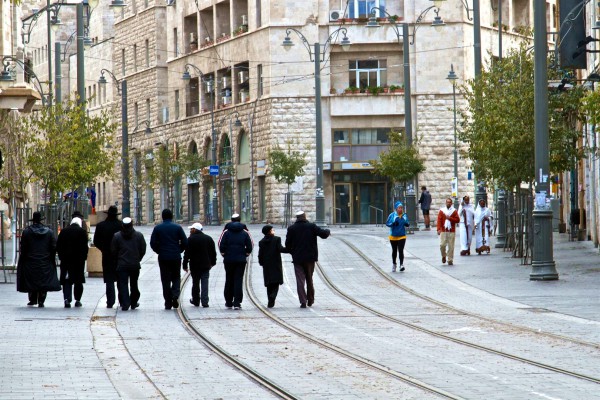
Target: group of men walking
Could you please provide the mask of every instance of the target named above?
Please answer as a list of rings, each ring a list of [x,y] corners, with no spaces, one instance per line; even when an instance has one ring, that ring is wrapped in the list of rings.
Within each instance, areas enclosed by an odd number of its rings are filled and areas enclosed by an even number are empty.
[[[180,304],[181,269],[190,272],[192,278],[191,305],[209,307],[208,283],[211,269],[217,262],[217,247],[223,258],[225,273],[224,297],[226,308],[240,309],[243,298],[243,280],[247,259],[253,250],[253,241],[246,225],[241,223],[239,214],[234,214],[231,221],[225,227],[216,246],[213,239],[204,233],[202,225],[196,222],[190,228],[190,236],[186,236],[181,226],[173,221],[173,213],[168,209],[162,210],[162,222],[153,229],[149,246],[157,254],[165,309],[179,308]],[[47,291],[60,291],[62,286],[65,308],[70,308],[74,296],[76,308],[82,306],[83,285],[85,281],[85,264],[88,253],[88,234],[79,216],[74,216],[70,224],[60,232],[57,239],[49,227],[42,224],[43,215],[35,211],[30,225],[23,231],[17,273],[17,291],[29,293],[29,306],[44,307]],[[131,218],[118,219],[119,212],[116,206],[111,206],[106,213],[106,219],[97,225],[93,240],[94,245],[101,251],[103,276],[105,287],[107,308],[113,308],[117,301],[123,311],[139,308],[140,293],[138,283],[142,260],[146,253],[146,242],[143,235],[134,229]],[[301,308],[314,305],[313,275],[315,264],[318,259],[317,237],[327,238],[331,232],[307,221],[303,211],[296,213],[296,223],[289,227],[284,248],[270,225],[263,227],[264,237],[260,244],[259,262],[263,267],[263,275],[268,297],[268,307],[274,307],[279,285],[283,284],[281,253],[291,253],[297,284],[298,296]],[[57,278],[56,254],[60,260],[60,279]]]

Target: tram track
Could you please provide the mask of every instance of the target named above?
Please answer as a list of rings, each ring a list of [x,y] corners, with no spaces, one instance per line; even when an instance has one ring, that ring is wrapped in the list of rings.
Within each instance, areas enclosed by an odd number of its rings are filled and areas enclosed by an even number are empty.
[[[180,307],[177,309],[177,313],[183,325],[190,334],[230,365],[237,369],[258,384],[268,390],[275,395],[283,399],[298,400],[299,398],[271,380],[265,375],[260,373],[239,360],[217,344],[201,331],[195,327],[191,320],[182,303]],[[181,285],[182,294],[188,281],[190,280],[191,274],[187,273],[182,280]],[[248,272],[246,270],[246,277]]]
[[[328,276],[321,265],[317,263],[316,271],[329,289],[352,304],[374,315],[386,320],[429,335],[462,345],[513,360],[554,372],[599,384],[600,378],[590,376],[526,358],[472,342],[456,338],[400,319],[379,311],[362,303],[354,297],[341,290]],[[502,325],[529,333],[533,333],[554,339],[568,341],[578,345],[599,349],[598,345],[563,336],[550,333],[542,333],[526,327],[519,326],[461,310],[416,292],[391,277],[355,246],[343,238],[335,238],[345,244],[379,274],[394,286],[410,294],[435,305],[458,314],[474,318],[499,325]]]
[[[247,295],[255,307],[269,320],[273,322],[303,339],[336,353],[352,361],[385,374],[426,392],[445,398],[459,400],[464,398],[434,387],[416,379],[353,353],[320,339],[288,323],[270,312],[259,300],[253,288],[250,276],[252,269],[252,259],[250,258],[244,277],[244,283]],[[232,365],[258,384],[264,387],[280,398],[287,399],[298,399],[298,397],[291,393],[262,374],[238,360],[195,327],[182,304],[178,311],[178,315],[186,329],[196,338],[228,363]],[[182,293],[191,276],[187,274],[182,280]]]

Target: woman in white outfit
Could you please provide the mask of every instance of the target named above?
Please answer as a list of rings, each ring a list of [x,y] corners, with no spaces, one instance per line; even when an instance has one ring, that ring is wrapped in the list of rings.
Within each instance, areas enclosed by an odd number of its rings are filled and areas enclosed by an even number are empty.
[[[484,199],[480,199],[479,204],[475,212],[474,218],[474,222],[476,242],[476,251],[479,255],[485,251],[488,253],[490,252],[489,237],[489,233],[491,229],[491,221],[492,217],[491,212],[487,206],[486,208],[486,203]]]

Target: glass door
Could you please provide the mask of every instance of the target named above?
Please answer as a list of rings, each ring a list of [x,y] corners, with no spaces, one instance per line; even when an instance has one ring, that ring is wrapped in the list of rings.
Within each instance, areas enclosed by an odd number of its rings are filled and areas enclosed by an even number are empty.
[[[383,224],[386,210],[386,198],[385,183],[359,183],[359,189],[358,204],[357,206],[359,210],[357,223],[362,224]]]
[[[352,217],[351,194],[351,185],[345,183],[343,184],[335,184],[335,189],[334,208],[332,218],[333,224],[347,224],[351,223]]]

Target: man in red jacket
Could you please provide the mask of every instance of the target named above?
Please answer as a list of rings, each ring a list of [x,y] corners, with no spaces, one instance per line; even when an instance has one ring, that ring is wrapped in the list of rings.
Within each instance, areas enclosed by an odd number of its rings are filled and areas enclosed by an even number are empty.
[[[450,198],[446,198],[446,207],[442,207],[439,211],[437,219],[437,232],[440,237],[440,247],[442,258],[442,263],[446,263],[448,259],[448,265],[453,265],[453,260],[455,241],[455,234],[456,224],[460,222],[460,218],[457,210],[453,206],[453,200]]]

